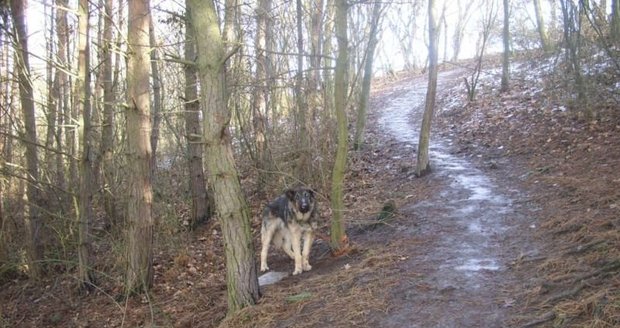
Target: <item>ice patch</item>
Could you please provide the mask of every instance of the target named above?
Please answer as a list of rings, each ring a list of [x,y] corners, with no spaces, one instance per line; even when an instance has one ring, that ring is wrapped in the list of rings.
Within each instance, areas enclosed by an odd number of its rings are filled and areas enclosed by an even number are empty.
[[[263,286],[273,284],[278,282],[289,275],[287,272],[286,272],[269,271],[258,278],[259,286]]]
[[[457,270],[462,271],[475,271],[475,272],[483,270],[497,271],[501,268],[494,259],[467,259],[466,263],[465,263],[454,268]]]

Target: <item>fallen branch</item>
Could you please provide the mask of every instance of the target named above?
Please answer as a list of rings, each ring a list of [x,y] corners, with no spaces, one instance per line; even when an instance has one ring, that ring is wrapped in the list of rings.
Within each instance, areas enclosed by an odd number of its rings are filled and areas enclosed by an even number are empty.
[[[569,255],[573,255],[587,252],[589,250],[601,244],[606,244],[608,240],[596,240],[591,242],[584,245],[580,245],[564,252],[563,256]]]
[[[522,326],[522,328],[534,327],[555,319],[556,315],[554,311],[549,311],[541,316],[529,322]]]
[[[562,292],[548,298],[544,303],[553,303],[558,300],[574,296],[575,295],[584,288],[585,285],[582,283],[580,283],[572,289]]]
[[[612,272],[610,271],[620,270],[620,259],[617,259],[607,264],[600,269],[593,272],[587,273],[580,276],[576,277],[573,279],[573,283],[576,283],[585,280],[603,273]]]

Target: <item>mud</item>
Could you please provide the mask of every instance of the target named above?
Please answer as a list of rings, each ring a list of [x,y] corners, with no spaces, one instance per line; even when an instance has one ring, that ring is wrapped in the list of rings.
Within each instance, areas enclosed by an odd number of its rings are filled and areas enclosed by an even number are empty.
[[[531,253],[536,251],[523,235],[532,223],[531,209],[524,208],[519,200],[525,196],[501,182],[501,172],[494,174],[480,170],[469,158],[452,153],[451,140],[432,135],[430,155],[433,174],[424,178],[430,183],[444,186],[441,191],[418,203],[409,205],[402,209],[403,214],[417,221],[418,236],[424,240],[423,245],[406,245],[410,254],[417,254],[400,263],[404,270],[417,273],[407,281],[402,281],[393,290],[394,306],[388,314],[375,320],[375,324],[384,327],[500,327],[511,326],[507,311],[514,301],[504,290],[506,285],[514,284],[515,277],[511,274],[510,263],[523,252]],[[426,93],[426,81],[423,77],[406,81],[387,96],[392,98],[385,107],[379,110],[379,122],[385,130],[402,143],[402,150],[412,156],[416,148]],[[440,90],[455,82],[461,71],[452,71],[439,76]]]

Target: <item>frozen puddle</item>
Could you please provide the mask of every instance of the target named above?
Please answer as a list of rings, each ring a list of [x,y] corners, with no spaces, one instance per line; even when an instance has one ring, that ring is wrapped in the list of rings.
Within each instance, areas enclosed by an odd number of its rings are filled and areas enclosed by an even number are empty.
[[[505,218],[514,214],[512,203],[489,178],[466,159],[449,154],[447,142],[434,133],[431,137],[430,158],[432,172],[430,178],[449,184],[438,194],[434,195],[429,200],[411,206],[418,217],[422,219],[420,234],[425,234],[433,240],[427,254],[420,258],[412,259],[413,264],[423,262],[435,270],[424,277],[424,283],[442,291],[453,293],[446,301],[428,302],[428,298],[439,297],[432,295],[419,295],[419,299],[403,306],[402,312],[396,311],[394,318],[411,316],[404,313],[407,307],[417,307],[416,311],[431,315],[411,327],[502,326],[496,305],[490,297],[496,297],[497,285],[492,285],[491,280],[500,281],[507,267],[500,261],[502,236],[506,233]],[[379,122],[384,129],[399,141],[406,144],[407,150],[412,152],[403,156],[415,157],[426,92],[426,79],[416,79],[403,85],[395,97],[381,110]],[[431,318],[439,307],[446,312],[458,313],[459,318],[441,317]],[[473,304],[467,299],[475,298],[488,299],[488,304]],[[450,79],[449,73],[440,75],[438,89],[441,90],[442,82]],[[386,326],[397,326],[398,318]]]

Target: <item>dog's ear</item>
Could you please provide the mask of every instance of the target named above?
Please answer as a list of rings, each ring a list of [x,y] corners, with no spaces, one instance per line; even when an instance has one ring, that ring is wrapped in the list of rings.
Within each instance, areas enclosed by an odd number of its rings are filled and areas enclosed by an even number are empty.
[[[295,197],[295,190],[291,189],[287,189],[285,192],[286,197],[291,201],[294,201]]]
[[[307,189],[311,196],[312,197],[314,198],[316,193],[314,189],[310,188]]]

